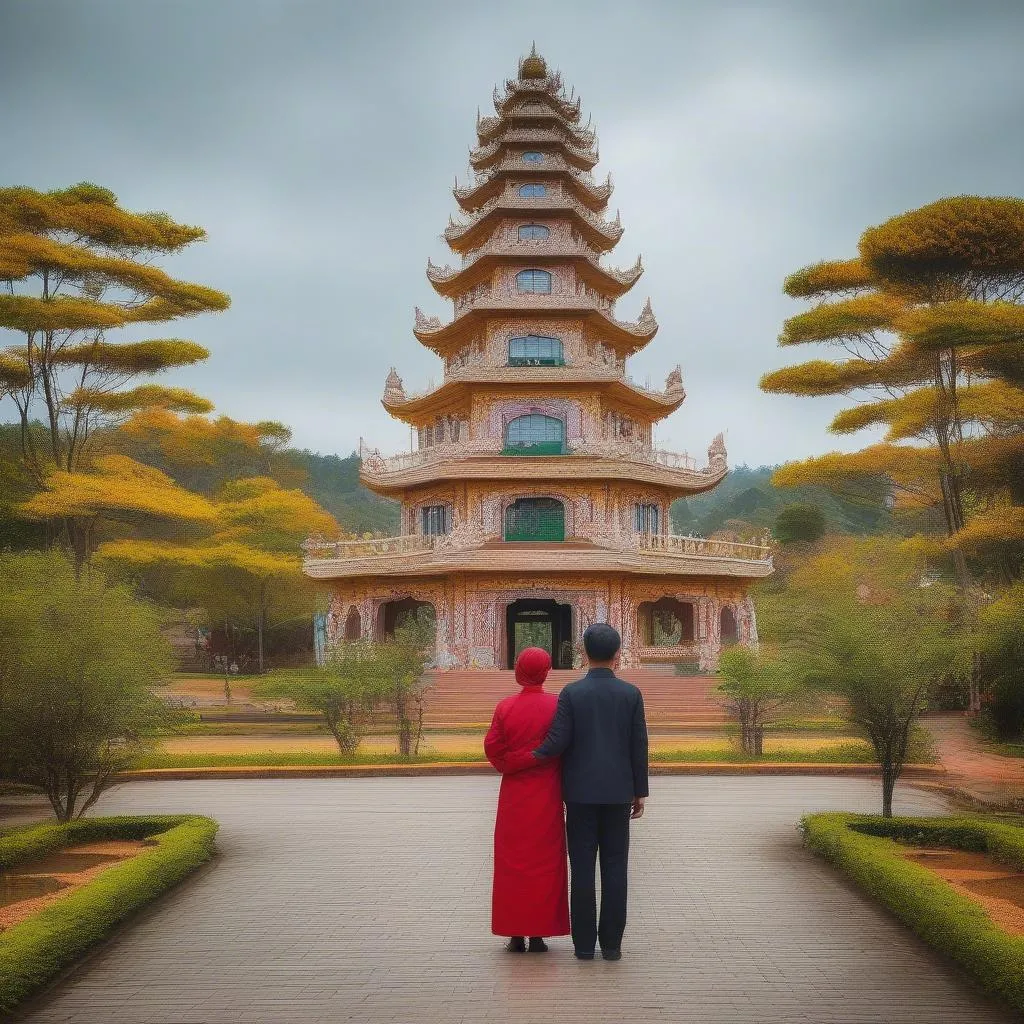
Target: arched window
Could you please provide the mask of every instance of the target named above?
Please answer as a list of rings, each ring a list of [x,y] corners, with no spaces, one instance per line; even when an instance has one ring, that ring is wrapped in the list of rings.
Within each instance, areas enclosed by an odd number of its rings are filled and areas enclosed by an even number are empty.
[[[519,195],[522,197],[543,197],[547,195],[547,190],[544,184],[537,183],[523,184],[519,189]]]
[[[561,340],[552,337],[532,335],[511,338],[509,342],[508,365],[513,366],[564,366],[563,347]]]
[[[421,508],[421,531],[423,535],[430,536],[446,535],[450,530],[450,515],[449,508],[444,505],[429,505]]]
[[[565,427],[563,420],[541,414],[527,414],[511,420],[507,425],[504,450],[506,454],[523,455],[559,455],[564,453]]]
[[[523,224],[518,229],[518,236],[519,240],[532,240],[547,239],[550,235],[550,229],[544,225],[536,224]]]
[[[660,523],[660,511],[657,504],[649,503],[640,503],[634,506],[634,529],[636,533],[653,534],[658,534]]]
[[[542,152],[531,151],[522,153],[522,160],[527,163],[538,163],[542,162],[544,158]]]
[[[521,293],[550,293],[552,289],[552,275],[547,271],[536,269],[529,269],[519,272],[516,276],[516,288]]]
[[[560,542],[565,540],[565,506],[555,498],[519,498],[506,509],[504,539],[508,542],[539,541]]]

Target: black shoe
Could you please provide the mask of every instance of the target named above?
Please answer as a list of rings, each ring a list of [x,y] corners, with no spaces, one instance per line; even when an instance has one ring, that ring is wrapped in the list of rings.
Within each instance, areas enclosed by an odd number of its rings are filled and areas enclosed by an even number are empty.
[[[594,960],[594,952],[583,952],[578,950],[574,951],[574,955],[577,959],[584,960]]]
[[[547,952],[549,948],[542,937],[530,937],[528,947],[528,952],[533,953],[542,953]]]
[[[613,950],[602,950],[602,957],[607,961],[620,961],[622,956],[620,949],[615,949]]]
[[[506,944],[504,948],[509,952],[518,953],[525,953],[527,950],[525,939],[521,936],[512,936]]]

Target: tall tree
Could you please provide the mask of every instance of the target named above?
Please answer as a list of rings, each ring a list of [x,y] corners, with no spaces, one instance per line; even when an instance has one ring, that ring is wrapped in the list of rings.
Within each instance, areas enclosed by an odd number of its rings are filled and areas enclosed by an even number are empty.
[[[228,296],[207,287],[175,280],[153,263],[206,237],[201,228],[179,224],[163,213],[134,213],[121,208],[113,192],[87,182],[45,193],[22,187],[0,189],[0,327],[22,341],[7,348],[0,360],[0,385],[13,399],[20,415],[22,460],[40,488],[55,474],[88,471],[94,458],[102,453],[111,428],[141,409],[156,407],[194,413],[209,411],[211,403],[189,391],[147,381],[151,376],[207,358],[206,348],[179,338],[112,341],[112,333],[228,308]],[[64,520],[65,536],[80,562],[89,549],[81,534],[89,528],[71,513]]]
[[[892,483],[898,504],[931,504],[941,510],[959,582],[969,588],[972,576],[963,552],[968,543],[992,541],[994,532],[1004,540],[1024,539],[1024,523],[1017,513],[980,519],[972,531],[967,521],[1014,499],[1024,452],[1024,385],[1020,351],[1024,315],[1024,200],[955,196],[896,217],[862,234],[858,259],[813,265],[786,279],[787,294],[818,300],[814,309],[786,321],[781,344],[826,343],[849,358],[838,360],[815,360],[770,373],[760,382],[766,391],[803,395],[851,395],[859,402],[834,418],[831,429],[842,434],[880,425],[887,430],[882,442],[849,454],[836,453],[784,466],[774,477],[779,484],[817,482],[846,487],[853,481],[886,476]]]

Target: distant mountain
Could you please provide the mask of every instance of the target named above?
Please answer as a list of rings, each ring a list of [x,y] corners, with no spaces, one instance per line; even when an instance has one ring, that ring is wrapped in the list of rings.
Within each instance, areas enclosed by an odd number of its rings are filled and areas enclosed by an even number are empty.
[[[821,486],[804,486],[792,488],[776,488],[770,481],[775,468],[764,466],[756,468],[741,466],[732,470],[715,489],[707,493],[675,502],[670,511],[675,532],[685,534],[694,533],[706,537],[723,530],[741,533],[770,530],[779,512],[789,504],[812,504],[821,507],[828,531],[855,534],[869,534],[891,529],[891,516],[884,506],[882,489],[873,499],[842,497]]]
[[[398,502],[376,496],[359,482],[359,457],[354,453],[344,458],[334,455],[323,455],[305,450],[290,450],[289,459],[306,471],[307,479],[301,489],[334,516],[343,530],[357,534],[371,532],[392,535],[399,533],[400,518]]]

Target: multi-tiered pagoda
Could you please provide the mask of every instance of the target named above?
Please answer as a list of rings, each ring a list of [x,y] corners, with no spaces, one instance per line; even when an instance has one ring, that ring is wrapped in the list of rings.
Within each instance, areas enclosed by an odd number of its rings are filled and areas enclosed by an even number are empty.
[[[443,360],[443,382],[425,393],[409,394],[394,369],[387,377],[382,405],[416,432],[415,451],[387,458],[364,447],[360,477],[367,487],[402,504],[399,537],[307,546],[306,573],[333,586],[327,643],[389,635],[406,614],[430,606],[435,617],[438,668],[508,668],[521,647],[540,643],[551,651],[556,669],[579,664],[581,632],[594,621],[608,621],[623,633],[623,664],[681,663],[712,670],[723,643],[756,641],[755,617],[747,585],[772,571],[767,548],[673,535],[668,511],[673,500],[713,489],[727,473],[723,436],[715,437],[702,468],[688,455],[655,449],[652,428],[685,401],[681,370],[672,369],[661,392],[640,386],[626,375],[626,360],[651,340],[659,328],[648,300],[635,322],[616,318],[616,301],[632,288],[642,273],[640,260],[624,271],[602,262],[624,232],[619,220],[605,217],[613,185],[590,174],[598,159],[595,132],[581,121],[581,106],[534,51],[494,99],[496,116],[477,119],[478,146],[471,151],[472,183],[453,190],[465,217],[448,225],[443,237],[460,258],[458,267],[426,266],[433,289],[454,304],[448,323],[416,311],[414,336]]]

